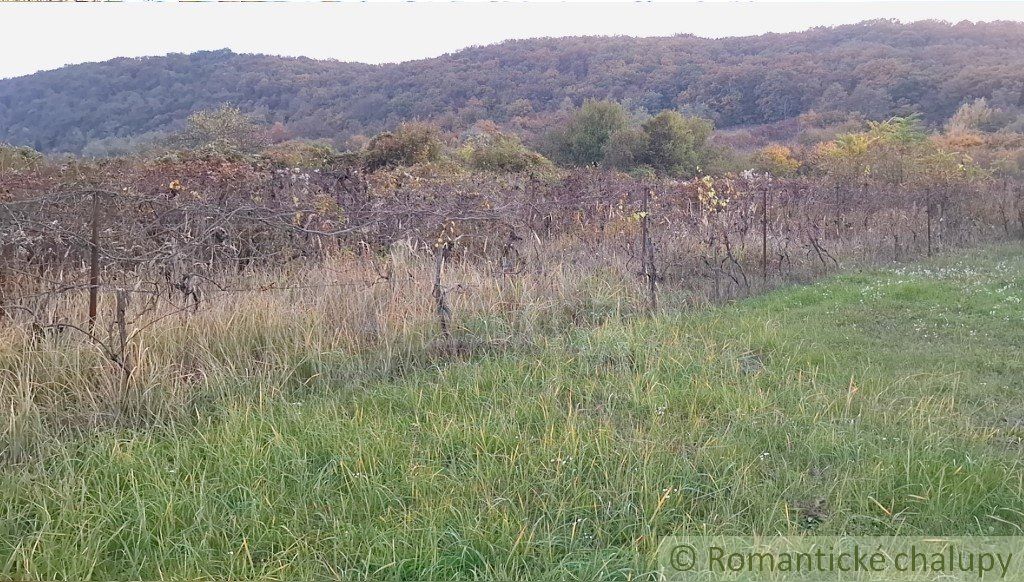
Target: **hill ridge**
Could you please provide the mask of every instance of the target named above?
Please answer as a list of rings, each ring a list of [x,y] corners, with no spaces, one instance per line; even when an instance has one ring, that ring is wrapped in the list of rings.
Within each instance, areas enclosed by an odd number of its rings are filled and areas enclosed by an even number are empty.
[[[270,123],[281,122],[294,136],[340,140],[356,134],[370,135],[409,119],[433,119],[448,129],[459,130],[479,119],[491,119],[529,138],[539,135],[568,108],[590,98],[612,98],[642,112],[671,108],[712,117],[721,127],[769,123],[791,118],[814,109],[856,110],[875,118],[917,112],[933,125],[949,117],[962,102],[981,96],[1015,107],[1024,105],[1024,23],[1004,22],[983,23],[926,21],[907,24],[878,20],[834,27],[818,27],[799,32],[710,39],[688,34],[659,37],[594,36],[511,40],[402,63],[375,64],[241,53],[223,49],[85,63],[0,81],[0,140],[48,151],[82,152],[93,144],[171,130],[193,111],[230,102]]]

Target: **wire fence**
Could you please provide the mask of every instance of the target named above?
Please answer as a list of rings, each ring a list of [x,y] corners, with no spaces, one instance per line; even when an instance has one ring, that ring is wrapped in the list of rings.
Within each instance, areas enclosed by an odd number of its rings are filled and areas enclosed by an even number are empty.
[[[388,258],[398,246],[421,258],[430,274],[418,282],[434,299],[440,334],[450,338],[453,313],[449,292],[465,283],[448,279],[451,264],[472,264],[502,280],[541,274],[553,268],[569,268],[590,274],[612,273],[636,281],[636,302],[649,312],[658,308],[660,295],[688,301],[719,301],[755,293],[782,283],[809,280],[847,265],[902,261],[985,240],[1020,237],[1024,229],[1024,188],[1013,182],[961,177],[920,184],[810,177],[779,179],[757,174],[677,181],[639,179],[597,170],[577,170],[556,178],[528,175],[421,175],[398,170],[367,176],[352,170],[253,169],[245,164],[129,166],[114,164],[90,175],[60,169],[7,179],[0,202],[0,315],[9,324],[30,328],[41,338],[55,330],[73,329],[123,363],[131,334],[175,315],[194,313],[219,297],[343,288],[358,292],[398,278]],[[102,318],[122,332],[101,340],[94,330]],[[116,298],[106,314],[99,313],[101,296]],[[296,275],[315,265],[319,281]]]

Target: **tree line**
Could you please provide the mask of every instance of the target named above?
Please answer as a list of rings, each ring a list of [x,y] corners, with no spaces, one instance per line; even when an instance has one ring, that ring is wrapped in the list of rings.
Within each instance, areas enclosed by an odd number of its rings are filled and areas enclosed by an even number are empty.
[[[873,121],[916,114],[929,126],[941,126],[963,103],[984,97],[990,106],[1006,111],[1016,120],[1024,100],[1024,23],[873,22],[746,38],[707,39],[686,35],[662,38],[586,37],[513,41],[419,61],[381,66],[239,54],[227,50],[76,65],[0,82],[0,140],[46,152],[125,153],[144,141],[180,130],[189,114],[229,103],[295,137],[329,140],[342,149],[350,139],[362,140],[410,120],[430,120],[446,131],[465,131],[480,120],[491,120],[536,148],[552,124],[560,123],[589,99],[620,102],[631,115],[653,116],[664,110],[710,119],[720,128],[781,122],[810,112],[854,114]],[[636,131],[621,134],[616,141],[628,151],[643,139]]]

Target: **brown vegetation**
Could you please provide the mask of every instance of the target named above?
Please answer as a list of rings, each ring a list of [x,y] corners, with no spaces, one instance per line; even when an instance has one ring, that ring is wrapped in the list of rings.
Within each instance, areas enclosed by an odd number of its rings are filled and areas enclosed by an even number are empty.
[[[259,346],[225,348],[228,336],[263,337],[281,326],[308,328],[306,349],[381,357],[383,373],[426,359],[454,357],[508,343],[524,343],[546,326],[580,325],[614,314],[625,316],[747,296],[786,283],[807,281],[843,267],[907,260],[983,241],[1024,236],[1024,188],[1003,165],[984,170],[957,148],[981,148],[983,143],[953,136],[928,138],[911,119],[894,119],[820,145],[800,159],[784,145],[766,148],[754,160],[762,170],[678,180],[592,168],[557,170],[545,162],[522,171],[478,171],[443,155],[443,144],[430,126],[415,125],[373,140],[361,154],[339,154],[324,146],[291,142],[254,156],[208,147],[151,158],[116,158],[97,161],[47,160],[14,151],[0,176],[0,330],[9,346],[0,365],[0,394],[12,410],[33,410],[43,424],[66,427],[170,417],[200,405],[211,362],[256,373],[267,357]],[[513,141],[491,159],[514,160],[524,152]],[[494,147],[493,135],[469,147]]]

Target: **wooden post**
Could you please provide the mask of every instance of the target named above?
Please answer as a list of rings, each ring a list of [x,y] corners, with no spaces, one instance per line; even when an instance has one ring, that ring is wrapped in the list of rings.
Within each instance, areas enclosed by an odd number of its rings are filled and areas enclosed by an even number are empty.
[[[126,290],[122,289],[118,289],[116,293],[116,320],[118,328],[119,338],[119,345],[121,353],[123,354],[127,345],[127,325],[126,318],[128,302],[128,294]]]
[[[90,333],[94,327],[97,316],[99,281],[99,222],[100,218],[99,195],[98,191],[92,190],[91,245],[90,262],[88,319]]]
[[[768,194],[769,187],[766,183],[762,190],[762,217],[761,215],[762,231],[761,233],[762,237],[762,279],[765,284],[767,280],[768,265],[767,244],[767,216]]]
[[[657,308],[657,274],[654,262],[654,250],[650,235],[649,221],[650,217],[650,202],[651,192],[650,188],[644,188],[640,218],[641,230],[642,274],[646,278],[648,299],[648,307],[650,312],[654,312]]]
[[[834,187],[834,209],[835,213],[834,220],[834,225],[837,238],[842,238],[841,199],[840,186],[837,181]]]
[[[7,255],[5,246],[0,246],[0,320],[6,319],[9,315],[6,306],[7,301],[6,292],[8,278],[7,271]]]
[[[719,261],[719,248],[716,235],[712,234],[711,241],[713,248],[714,294],[715,300],[716,302],[720,301],[722,296],[721,287],[721,264]]]
[[[447,300],[447,293],[443,285],[443,272],[445,264],[449,256],[451,245],[447,240],[435,247],[435,266],[433,292],[440,329],[445,340],[451,340],[450,324],[451,310]]]
[[[6,306],[7,299],[4,289],[6,286],[6,277],[3,271],[0,269],[0,321],[7,319],[9,315]]]
[[[500,288],[504,291],[510,280],[513,280],[519,269],[519,263],[520,255],[515,245],[517,242],[523,240],[515,232],[514,230],[510,229],[509,237],[503,247],[500,262],[501,271]]]
[[[926,223],[927,233],[927,256],[930,257],[932,256],[932,198],[930,190],[927,192],[926,205],[926,215],[927,219]]]
[[[1021,237],[1024,241],[1024,188],[1017,186],[1017,203],[1018,217],[1021,227]]]
[[[129,343],[127,325],[127,312],[129,300],[129,295],[127,290],[123,289],[118,289],[116,293],[116,311],[115,315],[118,332],[119,364],[123,372],[123,387],[126,391],[130,384],[132,375],[134,370],[134,366],[129,353]]]

